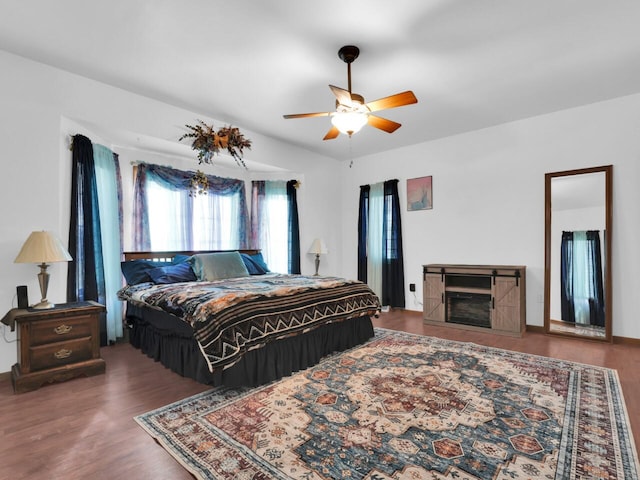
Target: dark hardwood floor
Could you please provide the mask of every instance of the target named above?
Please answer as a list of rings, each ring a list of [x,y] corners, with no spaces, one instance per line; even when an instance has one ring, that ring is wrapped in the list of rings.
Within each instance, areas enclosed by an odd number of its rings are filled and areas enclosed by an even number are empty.
[[[0,380],[0,478],[5,479],[148,479],[191,479],[190,475],[133,420],[134,416],[192,395],[208,388],[193,381],[179,377],[125,343],[100,350],[107,365],[107,374],[45,386],[36,391],[15,395],[8,379]],[[622,344],[603,344],[590,341],[552,337],[537,333],[527,333],[521,338],[516,338],[424,325],[418,312],[391,311],[374,320],[374,324],[380,327],[474,343],[617,369],[621,381],[636,445],[640,445],[640,348],[634,345]]]

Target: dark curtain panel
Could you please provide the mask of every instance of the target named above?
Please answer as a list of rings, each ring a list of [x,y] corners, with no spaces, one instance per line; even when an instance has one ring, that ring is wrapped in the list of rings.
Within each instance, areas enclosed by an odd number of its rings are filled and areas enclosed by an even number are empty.
[[[403,257],[400,208],[398,189],[398,179],[384,181],[383,237],[382,292],[382,305],[388,305],[392,307],[405,308],[404,278]]]
[[[368,185],[364,185],[360,187],[358,224],[358,280],[367,283],[367,245],[368,223],[368,205],[370,186]]]
[[[72,146],[72,187],[69,238],[69,251],[73,259],[68,265],[67,286],[67,302],[75,302],[92,300],[105,305],[105,285],[100,223],[94,159],[92,142],[87,137],[80,135],[74,135]],[[100,342],[102,346],[107,345],[106,316],[102,313],[100,324]]]
[[[593,292],[592,300],[590,300],[590,324],[605,327],[605,315],[604,310],[605,302],[603,284],[603,277],[602,260],[601,245],[599,231],[587,231],[588,253],[589,257],[588,260],[592,276],[591,280],[592,284]]]
[[[289,180],[287,184],[288,220],[288,232],[289,254],[289,273],[294,274],[301,274],[300,259],[300,251],[299,228],[296,187],[298,183],[297,180]]]
[[[561,316],[563,321],[571,322],[575,322],[575,316],[573,298],[573,271],[572,267],[573,261],[573,232],[562,231],[560,259],[561,279],[560,286],[561,290],[560,294],[561,302]]]

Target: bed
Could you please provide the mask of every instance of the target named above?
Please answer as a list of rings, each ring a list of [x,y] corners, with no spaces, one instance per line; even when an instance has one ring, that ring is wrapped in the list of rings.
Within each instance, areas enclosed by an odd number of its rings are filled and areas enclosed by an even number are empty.
[[[119,298],[126,302],[126,320],[131,344],[176,373],[205,384],[233,386],[254,386],[266,383],[318,363],[323,356],[362,344],[374,335],[371,317],[380,311],[379,300],[366,284],[337,277],[326,277],[275,274],[270,272],[258,250],[204,252],[127,252],[122,266],[127,285],[117,293]],[[243,264],[246,274],[240,268],[238,261]]]

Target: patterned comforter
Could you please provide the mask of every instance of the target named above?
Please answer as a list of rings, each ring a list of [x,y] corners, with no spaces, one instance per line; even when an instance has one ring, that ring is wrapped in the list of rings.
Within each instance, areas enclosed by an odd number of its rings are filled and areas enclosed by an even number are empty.
[[[378,298],[365,283],[334,277],[318,277],[294,275],[268,274],[209,282],[194,282],[159,285],[148,283],[125,287],[118,292],[119,299],[156,308],[183,319],[191,325],[196,339],[212,371],[234,365],[246,351],[260,346],[269,341],[306,332],[324,324],[362,316],[373,315],[381,308]]]

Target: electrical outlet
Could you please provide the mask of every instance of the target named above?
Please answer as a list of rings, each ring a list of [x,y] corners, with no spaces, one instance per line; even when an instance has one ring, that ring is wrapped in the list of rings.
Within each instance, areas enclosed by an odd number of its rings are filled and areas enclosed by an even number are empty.
[[[415,292],[416,290],[416,285],[414,283],[410,283],[409,285],[409,289],[411,292]]]

